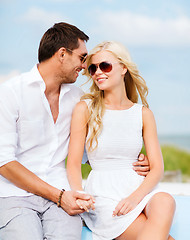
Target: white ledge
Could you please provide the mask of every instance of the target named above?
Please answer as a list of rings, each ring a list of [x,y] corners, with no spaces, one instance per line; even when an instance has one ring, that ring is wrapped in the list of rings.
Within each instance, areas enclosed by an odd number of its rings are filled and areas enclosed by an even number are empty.
[[[160,183],[159,184],[160,188],[169,193],[173,195],[190,195],[190,183],[186,183],[170,182],[162,182]]]

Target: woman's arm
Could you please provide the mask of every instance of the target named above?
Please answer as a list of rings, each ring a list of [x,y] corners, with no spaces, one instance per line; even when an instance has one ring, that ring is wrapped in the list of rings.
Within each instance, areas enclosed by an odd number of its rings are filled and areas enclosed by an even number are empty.
[[[143,125],[143,135],[144,143],[148,159],[149,159],[150,167],[150,172],[145,178],[143,182],[136,191],[135,191],[127,198],[122,200],[117,206],[113,214],[114,216],[116,215],[120,215],[125,214],[135,208],[136,205],[152,190],[161,179],[163,176],[164,171],[164,167],[162,155],[157,135],[157,132],[155,120],[152,111],[147,108],[143,107],[142,111]]]
[[[81,168],[82,158],[84,150],[86,137],[87,133],[87,122],[89,117],[89,113],[87,105],[84,101],[82,101],[78,103],[74,109],[72,116],[71,125],[70,137],[69,150],[67,162],[67,173],[69,182],[72,189],[77,191],[82,191],[82,177]]]
[[[140,193],[138,194],[142,194],[142,198],[152,190],[161,179],[163,176],[164,171],[164,167],[162,155],[158,139],[157,132],[156,124],[153,113],[150,109],[143,107],[142,111],[143,123],[143,138],[146,151],[150,164],[150,171],[149,173],[141,185],[136,191]]]
[[[89,113],[88,108],[85,102],[81,100],[76,106],[74,110],[72,115],[71,126],[70,137],[69,150],[67,162],[67,173],[69,182],[72,190],[79,191],[83,191],[82,184],[82,178],[81,167],[82,159],[84,151],[85,144],[87,133],[87,124],[89,117]],[[95,209],[94,204],[95,202],[93,197],[91,196],[89,200],[85,200],[79,199],[76,202],[80,209],[83,209],[88,212],[90,208],[93,210]]]

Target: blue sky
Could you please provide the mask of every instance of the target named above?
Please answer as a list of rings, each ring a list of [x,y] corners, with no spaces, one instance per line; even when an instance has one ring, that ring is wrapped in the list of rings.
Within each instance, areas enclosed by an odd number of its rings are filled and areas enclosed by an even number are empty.
[[[116,40],[122,42],[128,49],[131,54],[132,58],[136,63],[149,88],[149,95],[148,99],[151,109],[154,113],[156,119],[159,134],[190,134],[190,78],[189,74],[190,68],[190,0],[145,0],[135,0],[131,1],[125,0],[34,0],[1,0],[0,5],[0,27],[1,31],[0,46],[0,82],[1,82],[24,71],[30,70],[37,61],[37,53],[39,42],[44,32],[56,22],[65,21],[75,25],[89,35],[90,39],[87,45],[88,51],[102,40]],[[81,75],[76,84],[79,86],[87,80]]]

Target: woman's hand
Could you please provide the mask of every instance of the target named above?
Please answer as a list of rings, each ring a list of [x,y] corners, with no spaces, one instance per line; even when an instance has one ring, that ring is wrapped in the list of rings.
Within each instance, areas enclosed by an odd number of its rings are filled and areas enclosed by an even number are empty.
[[[84,200],[78,199],[77,198],[76,203],[82,211],[83,208],[86,212],[89,212],[90,209],[95,210],[94,202],[95,202],[93,198],[92,198],[88,200]]]
[[[118,204],[113,212],[113,217],[117,215],[118,216],[124,215],[128,213],[134,209],[138,204],[141,201],[133,194],[130,195],[130,196],[121,200]]]

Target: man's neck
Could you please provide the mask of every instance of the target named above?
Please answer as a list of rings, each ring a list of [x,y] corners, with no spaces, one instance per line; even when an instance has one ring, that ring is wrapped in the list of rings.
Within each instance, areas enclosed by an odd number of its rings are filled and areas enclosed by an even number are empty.
[[[56,77],[56,68],[55,64],[51,61],[48,60],[48,61],[39,64],[38,67],[39,72],[42,77],[43,81],[44,80],[46,87],[45,92],[44,92],[49,104],[54,122],[55,123],[56,123],[59,113],[59,97],[60,93],[61,85]]]
[[[53,62],[49,60],[42,63],[38,64],[38,69],[41,76],[44,82],[45,82],[46,88],[45,92],[46,96],[49,95],[59,95],[61,87],[61,85],[58,80],[56,76],[58,75],[54,73],[58,71],[56,71],[56,66],[54,66]]]

